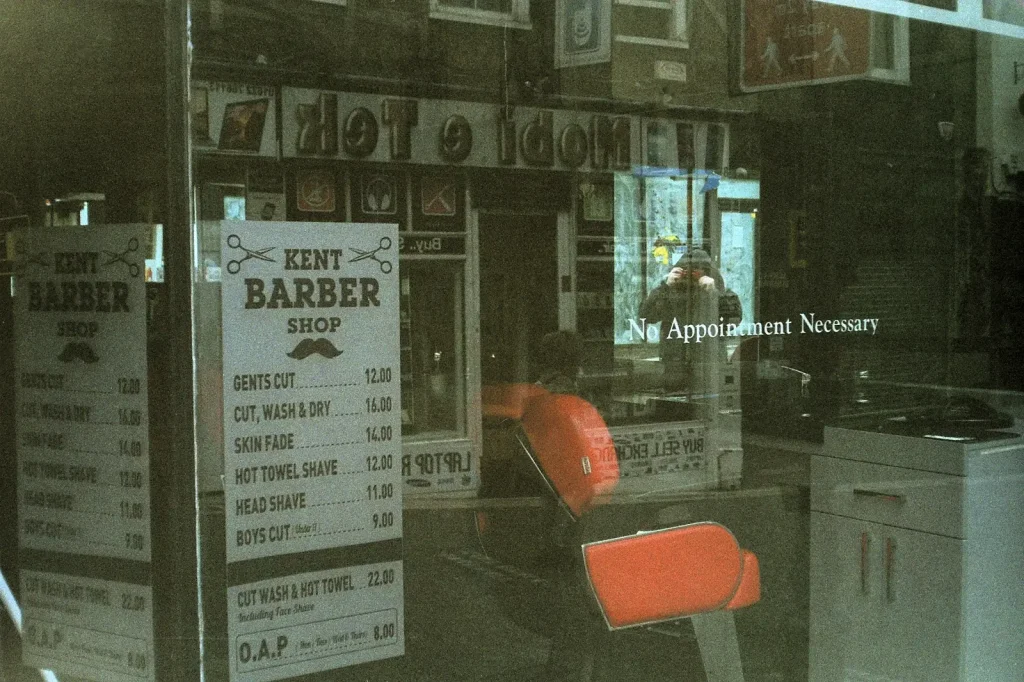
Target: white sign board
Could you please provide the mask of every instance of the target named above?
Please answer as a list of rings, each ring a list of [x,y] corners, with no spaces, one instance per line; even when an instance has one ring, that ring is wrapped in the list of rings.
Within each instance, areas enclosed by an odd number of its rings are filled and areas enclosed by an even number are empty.
[[[401,463],[401,471],[405,488],[404,495],[419,495],[445,493],[465,493],[475,495],[480,485],[479,464],[471,441],[466,440],[458,441],[409,443],[404,446]]]
[[[139,249],[149,238],[152,226],[104,226],[27,232],[19,237],[19,273],[15,279],[14,325],[15,329],[17,466],[20,546],[24,548],[143,561],[150,561],[150,512],[146,330],[145,254]]]
[[[53,670],[103,682],[142,682],[154,680],[152,591],[150,587],[88,578],[81,578],[23,569],[20,573],[21,597],[24,617],[22,642],[23,662],[28,666]]]
[[[677,488],[710,489],[718,486],[717,458],[712,456],[712,448],[709,442],[707,425],[699,421],[692,422],[661,423],[613,428],[609,429],[613,439],[621,477],[618,492],[633,492],[655,488]]]
[[[398,240],[396,225],[315,223],[227,222],[221,224],[225,485],[228,562],[369,543],[402,536],[399,326]]]
[[[233,681],[262,682],[338,668],[404,654],[403,574],[401,562],[395,561],[287,576],[229,588],[228,597],[229,610],[228,631],[231,661],[230,676]]]

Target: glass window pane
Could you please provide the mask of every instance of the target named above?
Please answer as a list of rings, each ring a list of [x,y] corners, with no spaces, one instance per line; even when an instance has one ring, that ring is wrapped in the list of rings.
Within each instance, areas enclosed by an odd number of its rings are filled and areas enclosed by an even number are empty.
[[[0,572],[26,614],[24,635],[0,623],[0,679],[31,679],[40,666],[72,679],[197,680],[200,664],[208,680],[578,680],[615,682],[732,677],[754,680],[1016,680],[1023,665],[1024,593],[1016,584],[1024,553],[1022,285],[1024,10],[1018,0],[904,3],[833,1],[501,0],[175,0],[169,3],[25,0],[0,12],[0,279],[0,403],[11,407],[0,428],[0,517],[19,521],[0,533]]]

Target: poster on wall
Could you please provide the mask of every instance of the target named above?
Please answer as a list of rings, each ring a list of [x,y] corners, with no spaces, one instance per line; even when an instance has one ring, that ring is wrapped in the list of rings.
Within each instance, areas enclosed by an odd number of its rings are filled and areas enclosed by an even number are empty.
[[[219,152],[232,155],[277,156],[276,129],[276,108],[277,90],[273,86],[209,81],[193,81],[190,93],[190,123],[193,145],[197,151]]]
[[[295,171],[295,194],[297,211],[309,213],[332,213],[336,211],[337,205],[337,192],[335,176],[331,171],[316,169],[303,169]]]
[[[265,682],[404,655],[404,622],[402,561],[392,561],[299,574],[230,587],[228,593],[229,612],[228,637],[231,651],[230,680],[249,682]]]
[[[150,558],[150,503],[146,305],[143,246],[152,231],[152,226],[107,226],[27,232],[19,235],[19,271],[14,282],[16,397],[15,407],[18,466],[19,539],[21,548],[149,562]]]
[[[377,542],[401,537],[401,410],[399,340],[398,234],[394,224],[227,222],[221,224],[223,392],[227,558],[231,562]]]
[[[54,670],[97,682],[145,682],[155,680],[152,600],[152,590],[149,586],[22,569],[19,573],[23,613],[22,661],[26,666]]]
[[[286,216],[286,200],[284,179],[281,174],[273,172],[258,172],[250,170],[247,174],[245,206],[245,220],[283,220]]]
[[[556,0],[556,42],[555,61],[556,67],[561,68],[603,63],[611,61],[611,24],[612,0]]]

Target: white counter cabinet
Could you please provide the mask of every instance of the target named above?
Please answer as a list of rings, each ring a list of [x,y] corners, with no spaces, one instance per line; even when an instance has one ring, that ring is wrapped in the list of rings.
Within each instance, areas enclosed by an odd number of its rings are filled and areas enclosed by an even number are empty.
[[[822,453],[811,459],[810,616],[810,682],[1011,682],[1024,681],[1024,505],[1024,441],[1017,438],[965,443],[834,428],[827,428]]]

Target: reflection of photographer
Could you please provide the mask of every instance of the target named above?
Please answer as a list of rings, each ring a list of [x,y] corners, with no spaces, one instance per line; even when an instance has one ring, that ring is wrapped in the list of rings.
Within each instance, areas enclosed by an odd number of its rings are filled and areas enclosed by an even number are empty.
[[[649,324],[661,323],[660,334],[660,353],[664,374],[664,388],[671,392],[700,390],[693,382],[694,371],[698,358],[711,362],[718,356],[706,354],[716,349],[717,345],[706,340],[700,343],[685,339],[683,335],[672,331],[688,324],[718,324],[720,316],[726,324],[738,322],[741,317],[741,305],[737,295],[726,288],[724,279],[707,252],[701,249],[693,249],[677,260],[663,282],[652,290],[640,307],[639,316]]]

